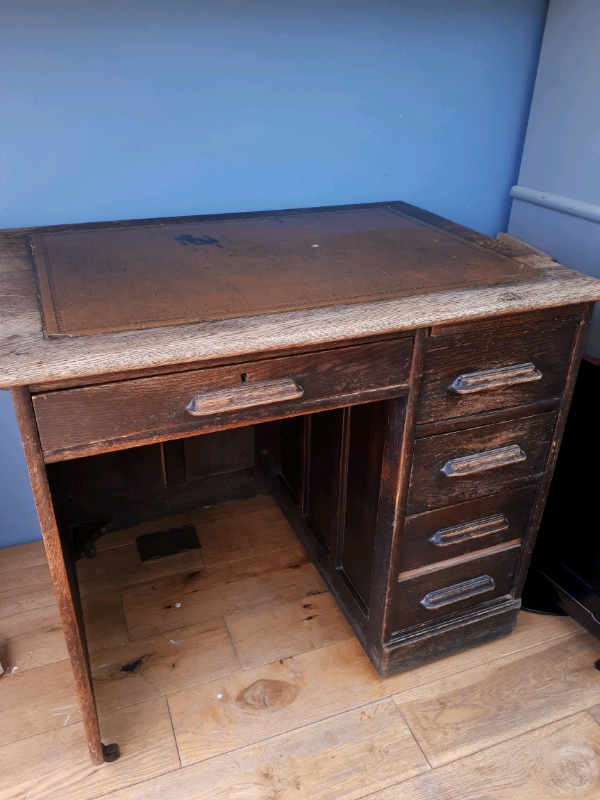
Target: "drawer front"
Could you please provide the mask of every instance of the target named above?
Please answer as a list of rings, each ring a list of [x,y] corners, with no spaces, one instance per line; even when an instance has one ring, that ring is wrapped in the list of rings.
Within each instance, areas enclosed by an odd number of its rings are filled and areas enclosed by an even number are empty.
[[[519,544],[475,558],[467,559],[457,564],[432,570],[415,575],[399,576],[394,631],[414,626],[469,607],[510,594],[521,548]]]
[[[463,334],[441,335],[430,339],[426,356],[418,423],[438,421],[559,397],[562,393],[574,332],[580,318],[567,317],[558,319],[538,321],[530,325],[502,326]]]
[[[445,508],[427,512],[407,518],[402,538],[400,561],[400,571],[405,572],[515,540],[521,540],[525,534],[536,490],[534,486],[523,489],[498,494]]]
[[[340,405],[394,394],[395,388],[408,384],[413,339],[405,338],[285,357],[67,390],[35,395],[33,401],[43,449],[49,451],[80,447],[95,442],[111,441],[151,433],[174,433],[199,432],[221,420],[234,425],[311,411],[330,399],[329,407],[339,400]]]
[[[538,479],[542,475],[557,416],[556,412],[552,412],[472,429],[418,439],[415,443],[407,512],[409,516],[433,509],[452,505],[523,486]]]

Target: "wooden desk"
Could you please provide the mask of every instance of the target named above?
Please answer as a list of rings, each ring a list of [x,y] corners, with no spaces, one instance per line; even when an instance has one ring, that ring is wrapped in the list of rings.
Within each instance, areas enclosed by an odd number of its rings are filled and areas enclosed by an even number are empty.
[[[64,499],[65,466],[98,456],[160,443],[167,461],[170,445],[190,437],[252,426],[255,441],[252,492],[273,492],[378,671],[384,676],[512,632],[520,595],[566,417],[593,301],[600,297],[600,282],[565,268],[525,248],[492,239],[402,203],[68,226],[1,232],[0,275],[3,298],[0,338],[0,387],[11,388],[93,762],[115,759],[117,748],[101,744],[74,561],[84,549],[93,554],[94,530],[82,541]]]

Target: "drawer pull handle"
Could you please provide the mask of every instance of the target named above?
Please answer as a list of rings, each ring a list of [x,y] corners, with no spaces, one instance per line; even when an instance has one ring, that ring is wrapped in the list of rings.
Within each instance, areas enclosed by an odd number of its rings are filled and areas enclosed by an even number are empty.
[[[441,529],[437,531],[430,537],[429,541],[436,546],[445,546],[464,542],[469,540],[502,532],[508,529],[509,524],[506,518],[502,514],[492,515],[492,516],[472,521],[462,524]]]
[[[494,580],[488,575],[484,575],[476,578],[428,593],[419,603],[426,608],[434,610],[487,592],[493,590],[495,586]]]
[[[543,374],[531,363],[522,363],[458,376],[452,384],[449,389],[461,395],[510,386],[540,380]]]
[[[510,465],[524,461],[527,457],[525,452],[517,444],[460,457],[449,460],[440,470],[448,477],[460,477]]]
[[[303,396],[304,390],[292,378],[278,380],[253,383],[242,382],[239,386],[198,394],[191,400],[186,409],[191,416],[198,416],[228,412],[290,400],[297,399]]]

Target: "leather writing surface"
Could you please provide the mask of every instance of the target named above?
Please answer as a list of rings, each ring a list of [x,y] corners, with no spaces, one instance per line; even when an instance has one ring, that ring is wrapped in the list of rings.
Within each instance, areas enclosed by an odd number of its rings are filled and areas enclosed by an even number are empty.
[[[90,229],[32,234],[30,238],[38,280],[45,333],[51,335],[79,335],[190,323],[360,302],[537,277],[533,269],[415,219],[383,207],[357,209],[276,214],[268,216],[183,222],[170,220]]]

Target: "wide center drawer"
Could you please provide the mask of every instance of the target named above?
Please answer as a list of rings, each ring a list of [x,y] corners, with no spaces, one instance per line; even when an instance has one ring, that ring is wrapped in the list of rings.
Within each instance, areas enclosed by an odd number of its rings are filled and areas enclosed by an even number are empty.
[[[539,478],[544,471],[546,459],[557,416],[556,411],[519,419],[420,439],[415,442],[407,514],[411,515],[437,508],[448,506],[522,486]]]
[[[219,423],[226,426],[282,417],[313,410],[392,396],[408,383],[413,343],[412,338],[402,338],[303,354],[80,388],[55,391],[34,396],[33,400],[42,446],[46,452],[83,448],[91,443],[132,438],[145,434],[183,435],[214,427]]]

